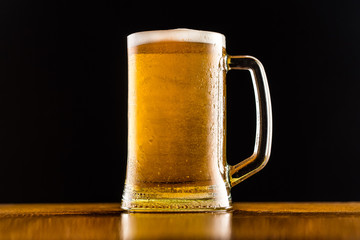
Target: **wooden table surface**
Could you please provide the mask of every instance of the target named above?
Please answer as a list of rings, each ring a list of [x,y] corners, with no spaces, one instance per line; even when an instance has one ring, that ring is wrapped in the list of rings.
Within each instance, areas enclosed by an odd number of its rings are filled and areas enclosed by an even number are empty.
[[[351,203],[234,203],[234,212],[226,213],[129,213],[120,211],[120,203],[98,204],[6,204],[0,205],[0,239],[8,240],[45,239],[75,239],[79,240],[86,239],[360,239],[360,201]]]

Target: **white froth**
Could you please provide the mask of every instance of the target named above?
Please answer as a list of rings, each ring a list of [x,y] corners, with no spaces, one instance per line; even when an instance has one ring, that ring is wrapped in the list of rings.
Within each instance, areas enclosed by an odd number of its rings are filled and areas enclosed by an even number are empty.
[[[192,42],[196,42],[214,44],[220,44],[225,48],[225,36],[219,33],[214,32],[186,29],[181,28],[179,29],[163,30],[149,31],[139,32],[131,34],[127,37],[127,43],[129,48],[139,45],[156,42],[165,41],[177,41]]]

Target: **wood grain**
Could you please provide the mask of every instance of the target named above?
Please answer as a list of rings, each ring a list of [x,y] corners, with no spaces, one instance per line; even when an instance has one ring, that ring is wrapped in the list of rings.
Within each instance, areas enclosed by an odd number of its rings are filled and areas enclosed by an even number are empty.
[[[360,203],[355,202],[347,203],[234,203],[234,211],[226,213],[129,213],[120,211],[120,203],[96,204],[16,204],[0,205],[0,239],[117,239],[360,239]]]

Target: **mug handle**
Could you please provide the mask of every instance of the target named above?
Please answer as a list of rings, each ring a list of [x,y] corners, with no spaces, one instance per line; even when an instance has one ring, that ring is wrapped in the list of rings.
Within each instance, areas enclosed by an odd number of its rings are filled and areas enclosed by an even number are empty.
[[[254,152],[250,157],[233,166],[229,166],[230,183],[232,187],[253,175],[262,169],[267,163],[270,156],[272,141],[272,112],[269,88],[264,68],[259,60],[251,56],[234,56],[226,55],[226,64],[227,70],[250,70],[252,81],[254,89],[256,106],[256,130]]]

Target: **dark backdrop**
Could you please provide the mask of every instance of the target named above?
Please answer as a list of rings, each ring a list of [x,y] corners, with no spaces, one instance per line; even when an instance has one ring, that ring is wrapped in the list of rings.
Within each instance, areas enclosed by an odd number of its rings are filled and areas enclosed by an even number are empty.
[[[206,6],[193,2],[168,1],[165,5],[152,5],[152,1],[135,1],[125,4],[121,1],[51,1],[43,2],[20,0],[1,0],[0,8],[0,202],[120,202],[123,185],[126,164],[127,136],[127,70],[126,35],[139,31],[184,27],[221,32],[227,37],[227,49],[230,54],[248,54],[259,58],[266,68],[272,97],[274,124],[273,148],[269,163],[262,171],[234,188],[232,192],[234,201],[360,201],[360,149],[359,145],[360,127],[360,58],[360,4],[358,0],[330,1],[266,1],[208,2]],[[231,164],[241,160],[252,154],[255,128],[255,110],[250,76],[246,71],[228,73],[228,159]]]

